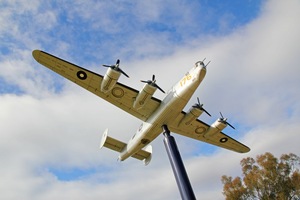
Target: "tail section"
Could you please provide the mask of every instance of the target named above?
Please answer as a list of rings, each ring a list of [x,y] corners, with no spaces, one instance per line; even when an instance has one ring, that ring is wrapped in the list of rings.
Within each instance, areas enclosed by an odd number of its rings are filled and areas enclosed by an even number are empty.
[[[149,145],[144,148],[140,150],[136,153],[131,156],[132,157],[137,159],[142,160],[145,166],[149,164],[152,158],[152,147],[153,146]]]
[[[108,129],[106,129],[103,134],[100,144],[100,148],[105,147],[118,152],[122,152],[122,151],[126,146],[127,144],[125,143],[108,136]]]
[[[126,151],[127,144],[125,143],[108,136],[108,129],[106,129],[103,134],[100,144],[100,148],[105,147],[118,152],[121,153],[123,153],[123,151]],[[150,163],[152,156],[152,147],[153,146],[149,145],[132,155],[127,155],[132,157],[143,161],[144,163],[144,165],[148,165]]]

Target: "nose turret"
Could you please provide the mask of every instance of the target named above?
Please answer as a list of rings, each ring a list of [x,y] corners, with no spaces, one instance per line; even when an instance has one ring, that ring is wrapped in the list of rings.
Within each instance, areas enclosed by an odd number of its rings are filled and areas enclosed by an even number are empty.
[[[211,61],[209,61],[205,66],[204,60],[205,62],[206,57],[203,61],[199,61],[195,63],[196,67],[205,68],[206,68]]]
[[[206,67],[203,61],[199,61],[195,63],[196,67]]]
[[[205,59],[204,60],[196,62],[195,65],[195,71],[197,74],[199,83],[200,81],[201,83],[204,78],[206,74],[207,68],[206,70],[207,65],[211,62],[210,61],[206,64],[204,63]]]

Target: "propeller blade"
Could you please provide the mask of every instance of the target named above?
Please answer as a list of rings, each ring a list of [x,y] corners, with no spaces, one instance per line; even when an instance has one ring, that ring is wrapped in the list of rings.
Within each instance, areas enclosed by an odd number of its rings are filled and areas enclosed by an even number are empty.
[[[227,123],[227,118],[224,118],[221,112],[220,113],[221,116],[220,120],[227,125],[234,129],[235,129],[234,126],[232,126],[228,121]]]
[[[118,58],[115,65],[101,65],[104,67],[109,67],[116,71],[120,72],[121,73],[127,77],[128,79],[129,77],[120,67],[119,69],[120,61]]]
[[[210,112],[209,114],[208,111],[207,112],[204,108],[202,108],[205,113],[211,117],[211,116]]]
[[[162,92],[165,93],[165,91],[160,88],[156,83],[155,86],[156,87]]]
[[[151,84],[153,82],[149,80],[147,80],[149,81],[140,80],[141,82]]]
[[[200,102],[199,98],[197,96],[198,105],[200,106],[201,105]]]
[[[230,123],[226,122],[226,124],[230,126],[231,128],[235,129],[235,127],[233,127]]]
[[[104,67],[114,67],[114,65],[101,65]]]
[[[221,116],[221,119],[225,120],[224,119],[224,118],[221,112],[219,112]]]
[[[199,99],[197,96],[197,102],[199,102],[192,107],[196,107],[203,111],[208,115],[211,117],[211,115],[212,114],[208,113],[208,111],[203,108],[203,104],[201,104]]]
[[[156,82],[154,73],[152,76],[152,80],[146,80],[148,81],[141,80],[141,82],[146,83],[155,87],[161,91],[161,92],[165,93],[165,91],[158,86],[155,82]]]
[[[119,68],[118,67],[118,71],[119,71],[128,78],[130,77],[124,72],[124,71]]]

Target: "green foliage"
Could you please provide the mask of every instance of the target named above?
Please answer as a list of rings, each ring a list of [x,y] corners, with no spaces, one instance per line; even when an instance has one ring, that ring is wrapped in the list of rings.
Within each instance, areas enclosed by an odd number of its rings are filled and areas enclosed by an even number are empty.
[[[250,157],[242,159],[240,163],[242,168],[243,178],[238,177],[234,178],[226,176],[222,176],[223,189],[223,193],[227,200],[299,200],[300,198],[300,171],[299,173],[300,158],[296,155],[291,153],[289,154],[284,154],[278,159],[268,152],[264,154],[256,156],[256,160]]]

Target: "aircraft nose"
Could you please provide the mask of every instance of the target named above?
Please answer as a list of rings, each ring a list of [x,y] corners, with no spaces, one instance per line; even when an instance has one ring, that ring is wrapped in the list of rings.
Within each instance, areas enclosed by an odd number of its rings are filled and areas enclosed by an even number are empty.
[[[196,61],[196,66],[199,67],[205,67],[204,62],[202,61],[198,61],[197,63]]]
[[[209,63],[205,65],[206,64],[202,61],[200,61],[196,63],[196,67],[199,67],[200,69],[204,69],[204,71]]]
[[[204,61],[206,58],[202,61],[200,61],[196,62],[196,66],[202,68],[206,68],[210,62],[210,61],[205,65]]]

